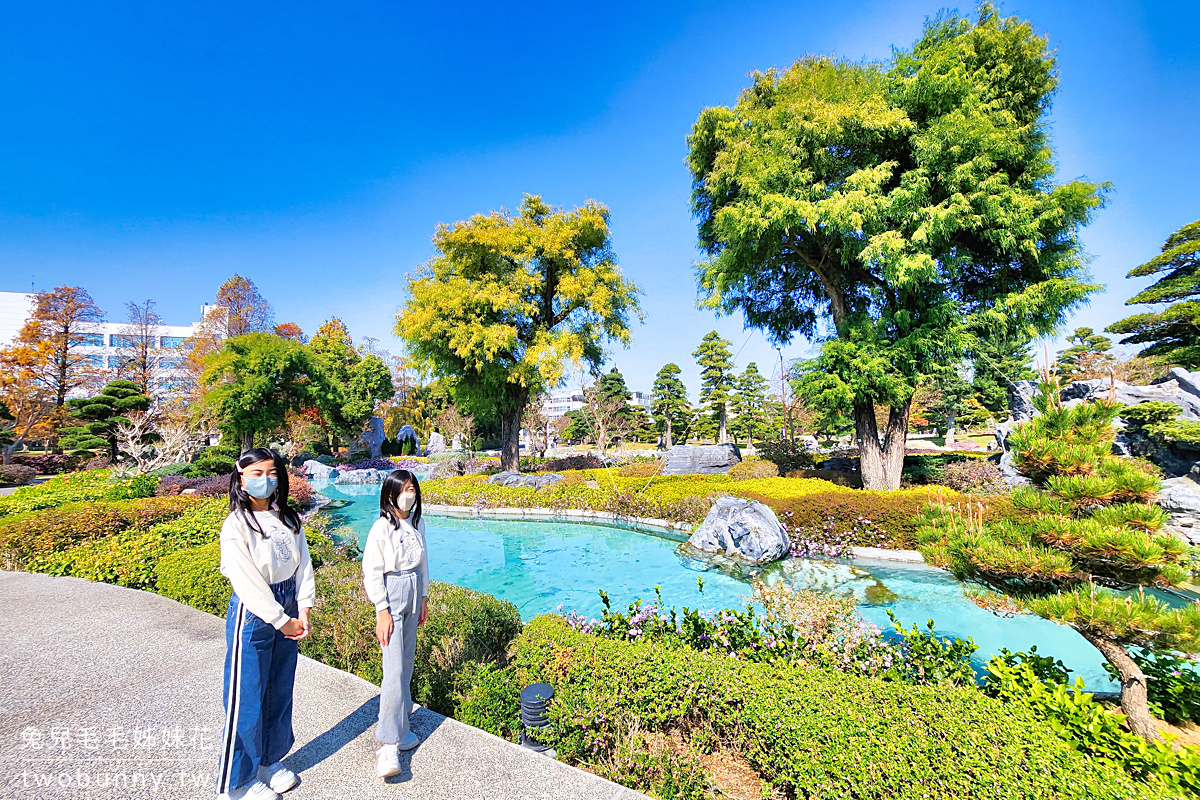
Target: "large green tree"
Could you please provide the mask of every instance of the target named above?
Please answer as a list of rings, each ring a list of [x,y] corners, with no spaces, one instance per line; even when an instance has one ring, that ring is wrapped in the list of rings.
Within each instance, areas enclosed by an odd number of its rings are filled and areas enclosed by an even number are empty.
[[[975,21],[950,13],[928,23],[919,42],[882,63],[850,62],[817,56],[802,59],[784,72],[757,73],[735,106],[703,110],[689,138],[694,213],[699,219],[699,242],[709,256],[697,269],[703,304],[727,313],[742,312],[748,325],[765,330],[775,343],[787,343],[797,335],[823,340],[818,369],[831,380],[823,390],[851,409],[861,447],[862,478],[868,489],[898,488],[910,409],[915,389],[942,365],[958,362],[973,346],[976,331],[1000,329],[1029,337],[1050,333],[1095,287],[1088,282],[1076,232],[1101,203],[1103,186],[1082,181],[1056,185],[1047,118],[1058,75],[1046,42],[1027,22],[1000,16],[990,4],[983,4]],[[889,409],[886,426],[876,424],[876,404]]]
[[[203,390],[198,411],[208,412],[226,435],[239,439],[243,450],[252,447],[256,432],[275,430],[284,424],[286,412],[312,405],[314,389],[319,387],[315,369],[308,352],[300,343],[257,331],[226,340],[222,348],[206,356],[200,382]]]
[[[727,428],[728,406],[731,397],[735,390],[732,357],[730,350],[731,342],[723,338],[714,330],[704,336],[698,348],[692,354],[701,369],[701,381],[700,402],[706,405],[716,429],[716,439],[720,444],[727,441]]]
[[[688,425],[691,415],[686,388],[680,377],[681,370],[675,363],[668,363],[658,371],[652,388],[651,411],[663,433],[665,447],[670,449],[673,445],[677,434],[681,442],[686,442]]]
[[[116,463],[118,456],[117,429],[119,425],[130,422],[129,414],[148,410],[152,399],[134,382],[127,380],[115,380],[110,382],[94,397],[67,399],[68,416],[67,421],[74,426],[60,429],[60,445],[80,453],[104,448],[110,462]]]
[[[1131,271],[1127,277],[1161,276],[1150,286],[1127,301],[1127,305],[1149,305],[1170,304],[1161,310],[1133,315],[1110,325],[1106,331],[1127,335],[1120,343],[1148,345],[1138,354],[1142,356],[1157,356],[1192,369],[1200,368],[1200,220],[1184,226],[1170,236],[1158,256]]]
[[[750,362],[743,373],[736,378],[734,384],[735,392],[732,397],[731,408],[735,415],[734,424],[735,430],[746,438],[748,446],[752,447],[755,435],[761,436],[764,414],[767,403],[766,398],[767,381],[758,370],[756,363]]]
[[[433,238],[437,253],[422,274],[408,282],[410,299],[397,316],[396,333],[407,341],[412,357],[452,381],[456,402],[482,416],[498,415],[501,422],[501,467],[506,470],[518,470],[520,417],[530,397],[562,383],[569,363],[596,370],[604,362],[604,342],[631,343],[630,316],[641,318],[637,287],[622,275],[611,248],[608,208],[591,201],[571,212],[550,207],[540,197],[526,195],[516,216],[504,211],[475,216],[465,222],[439,226]]]
[[[373,413],[378,402],[391,398],[395,392],[390,369],[380,356],[373,354],[362,355],[354,348],[352,338],[345,324],[335,317],[321,326],[306,347],[317,377],[321,385],[321,391],[314,393],[314,402],[328,430],[343,438],[352,439],[358,436]]]

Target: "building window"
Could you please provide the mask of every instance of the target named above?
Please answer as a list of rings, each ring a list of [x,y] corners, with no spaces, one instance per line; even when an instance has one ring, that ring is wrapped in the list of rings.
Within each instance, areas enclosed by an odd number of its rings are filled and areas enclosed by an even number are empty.
[[[182,347],[186,337],[175,337],[163,336],[161,339],[161,347],[165,349],[177,349]]]
[[[166,357],[161,360],[159,365],[162,370],[178,370],[183,368],[185,361],[184,357]]]
[[[72,346],[104,347],[104,334],[98,333],[82,333],[76,334],[72,341]]]
[[[91,368],[96,369],[104,369],[105,357],[102,355],[87,355],[83,357],[84,362]]]
[[[108,366],[110,370],[119,370],[123,365],[123,359],[118,356],[108,356]]]
[[[111,346],[115,348],[140,348],[142,344],[143,336],[130,336],[113,334],[110,338]]]

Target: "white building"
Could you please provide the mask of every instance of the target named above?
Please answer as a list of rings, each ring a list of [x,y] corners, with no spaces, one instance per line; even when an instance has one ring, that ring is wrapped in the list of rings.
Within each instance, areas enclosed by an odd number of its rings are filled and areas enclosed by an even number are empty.
[[[543,406],[542,414],[552,421],[557,420],[571,411],[582,409],[585,405],[582,390],[576,389],[572,390],[562,390],[554,392],[548,395]]]
[[[78,335],[72,350],[86,357],[91,366],[114,378],[118,372],[123,349],[134,346],[126,337],[128,323],[101,322],[90,325],[89,330]],[[185,341],[196,332],[199,322],[186,325],[155,325],[153,348],[158,351],[162,388],[170,392],[173,378],[178,376],[185,355],[181,351]],[[34,306],[35,296],[31,294],[7,292],[0,292],[0,347],[5,347],[13,341],[31,314]],[[214,306],[204,305],[200,308],[202,317],[213,310]]]
[[[583,393],[580,389],[558,391],[548,395],[541,412],[551,421],[557,420],[569,412],[582,409],[585,404]],[[628,404],[641,407],[649,412],[652,398],[650,394],[634,390]]]

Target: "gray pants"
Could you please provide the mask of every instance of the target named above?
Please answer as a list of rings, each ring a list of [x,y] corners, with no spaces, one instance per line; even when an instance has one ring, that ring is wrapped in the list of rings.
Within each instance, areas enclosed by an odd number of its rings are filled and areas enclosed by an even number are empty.
[[[414,663],[419,614],[422,606],[424,590],[419,574],[415,571],[385,573],[384,577],[390,613],[394,623],[393,633],[382,653],[383,680],[381,685],[379,718],[375,736],[383,744],[398,744],[409,732],[412,701],[410,687]]]

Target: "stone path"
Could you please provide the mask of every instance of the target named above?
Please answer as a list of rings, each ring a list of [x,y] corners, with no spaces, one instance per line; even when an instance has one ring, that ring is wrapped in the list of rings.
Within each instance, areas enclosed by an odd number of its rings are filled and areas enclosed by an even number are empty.
[[[0,771],[0,800],[43,798],[99,799],[212,797],[222,720],[221,686],[224,645],[224,621],[156,595],[82,580],[0,571]],[[374,777],[374,726],[378,705],[377,686],[302,656],[296,680],[296,745],[284,763],[301,774],[302,785],[285,796],[290,800],[370,800],[374,798],[548,798],[631,800],[644,796],[422,708],[412,718],[422,745],[402,757],[404,772],[385,783]]]

